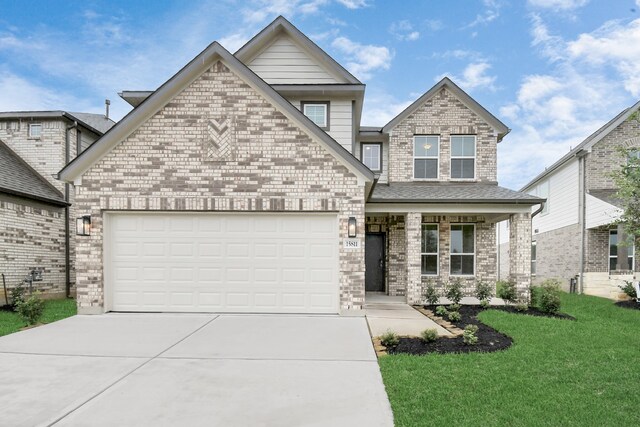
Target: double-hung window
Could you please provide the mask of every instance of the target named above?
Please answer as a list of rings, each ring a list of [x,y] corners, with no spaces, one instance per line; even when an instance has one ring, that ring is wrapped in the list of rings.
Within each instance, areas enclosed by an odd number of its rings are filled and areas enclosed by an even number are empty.
[[[438,254],[439,246],[439,235],[438,224],[422,224],[422,234],[421,257],[421,271],[422,275],[438,275],[439,258]]]
[[[609,270],[612,271],[617,270],[618,258],[618,234],[617,230],[609,230]],[[625,270],[633,271],[634,267],[634,263],[635,249],[633,245],[629,245],[627,248],[627,263],[623,264]]]
[[[329,102],[312,102],[304,101],[301,103],[303,114],[306,116],[322,129],[327,130],[329,129]]]
[[[361,157],[363,164],[369,168],[370,170],[378,172],[382,170],[382,163],[381,158],[382,144],[378,143],[361,143]]]
[[[414,179],[438,179],[438,170],[440,137],[431,135],[414,135]]]
[[[476,135],[451,135],[451,179],[475,179],[476,148]]]
[[[450,236],[450,275],[474,275],[475,271],[475,224],[452,224]]]

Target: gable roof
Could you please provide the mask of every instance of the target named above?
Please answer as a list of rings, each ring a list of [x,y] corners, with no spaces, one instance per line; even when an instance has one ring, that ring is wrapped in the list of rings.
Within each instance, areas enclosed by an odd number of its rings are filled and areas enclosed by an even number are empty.
[[[67,206],[70,204],[65,201],[62,193],[58,190],[8,146],[0,140],[0,193],[5,193],[27,198],[59,206]]]
[[[583,151],[588,150],[608,135],[612,131],[625,121],[634,113],[640,109],[640,100],[632,106],[623,110],[612,119],[597,130],[553,164],[522,187],[521,192],[529,188],[562,166],[571,159],[579,155]]]
[[[308,53],[322,64],[331,72],[344,79],[347,84],[362,84],[361,82],[309,38],[286,19],[282,16],[278,16],[277,18],[235,52],[234,56],[245,64],[260,52],[278,37],[283,34],[287,34],[300,44]]]
[[[383,133],[387,133],[403,120],[420,107],[443,88],[445,87],[451,91],[457,98],[471,110],[487,122],[498,134],[498,143],[510,130],[508,127],[477,102],[452,81],[447,77],[445,77],[395,117],[382,128]]]
[[[369,181],[373,180],[374,174],[348,151],[326,133],[240,61],[217,42],[213,42],[204,50],[115,125],[108,132],[62,169],[58,174],[58,178],[67,182],[73,182],[87,170],[162,108],[172,99],[200,76],[217,60],[221,60],[241,78],[264,96],[286,116],[298,124],[305,132],[314,137],[331,153],[340,161],[353,172]]]
[[[101,114],[87,113],[75,113],[57,110],[51,111],[24,111],[0,112],[0,119],[42,119],[65,118],[71,121],[76,121],[84,127],[98,135],[102,135],[108,131],[115,123],[114,121]]]

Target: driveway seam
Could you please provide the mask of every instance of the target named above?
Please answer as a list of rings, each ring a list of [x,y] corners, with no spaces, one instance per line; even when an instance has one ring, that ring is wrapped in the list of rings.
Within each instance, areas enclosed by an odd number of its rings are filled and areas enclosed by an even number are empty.
[[[166,356],[162,357],[156,357],[157,359],[168,360],[228,360],[251,361],[291,361],[314,362],[338,362],[342,363],[347,362],[353,362],[357,363],[364,362],[372,362],[377,363],[377,359],[308,359],[286,358],[245,357],[208,357],[186,356]]]
[[[149,356],[132,356],[110,355],[101,355],[79,354],[73,354],[51,353],[34,353],[28,352],[6,351],[0,351],[0,354],[11,354],[24,355],[47,356],[74,357],[102,358],[111,358],[134,359],[149,359]]]
[[[206,322],[185,336],[156,355],[143,362],[143,363],[131,370],[92,396],[73,408],[54,420],[54,421],[46,425],[48,427],[54,426],[65,418],[85,405],[100,396],[108,390],[157,358],[167,351],[179,344],[222,316],[217,315]]]

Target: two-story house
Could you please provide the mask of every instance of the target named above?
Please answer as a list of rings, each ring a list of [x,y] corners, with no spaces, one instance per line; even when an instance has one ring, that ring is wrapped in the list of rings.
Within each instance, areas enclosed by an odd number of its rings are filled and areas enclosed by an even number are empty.
[[[621,213],[620,202],[616,197],[617,188],[613,179],[613,174],[625,160],[619,151],[620,147],[640,153],[640,122],[637,115],[640,107],[640,102],[622,111],[556,162],[524,186],[521,191],[548,199],[543,209],[533,220],[532,226],[533,264],[533,274],[535,283],[550,278],[559,279],[568,290],[571,279],[575,279],[576,291],[598,296],[616,299],[623,294],[617,285],[640,278],[640,260],[635,256],[636,250],[627,237],[623,227],[614,223]],[[505,247],[507,239],[503,237],[501,254],[503,271],[507,268],[508,252]],[[502,235],[506,238],[506,226],[502,226]]]
[[[59,111],[24,111],[20,112],[0,112],[0,269],[8,288],[18,285],[34,270],[42,272],[42,281],[33,284],[49,296],[68,296],[73,290],[75,282],[74,263],[74,249],[76,220],[73,205],[75,188],[54,178],[58,171],[107,131],[114,124],[105,115]],[[0,300],[4,302],[4,294],[0,292]]]
[[[148,311],[337,313],[357,311],[364,306],[367,290],[405,296],[409,303],[420,302],[424,280],[432,279],[440,283],[460,277],[471,291],[477,280],[495,281],[497,273],[495,222],[508,219],[514,236],[510,274],[525,295],[530,281],[530,211],[540,198],[498,187],[496,180],[496,149],[509,129],[448,79],[443,79],[393,120],[381,128],[360,127],[365,86],[289,22],[280,16],[233,55],[215,41],[156,91],[125,91],[120,95],[136,107],[86,151],[59,172],[59,179],[75,185],[78,214],[90,219],[91,232],[77,237],[78,304],[81,313],[101,313],[105,311]]]

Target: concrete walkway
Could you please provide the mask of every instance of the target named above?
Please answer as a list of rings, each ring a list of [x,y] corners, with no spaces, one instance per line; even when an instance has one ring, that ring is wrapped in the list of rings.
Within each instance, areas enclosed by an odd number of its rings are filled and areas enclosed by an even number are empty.
[[[78,316],[0,338],[0,397],[0,425],[15,426],[313,426],[393,426],[393,417],[364,318],[331,316],[148,314],[108,314],[97,316]]]
[[[372,337],[379,336],[390,330],[401,336],[412,336],[419,337],[422,331],[426,329],[432,328],[437,330],[440,336],[451,336],[452,334],[442,327],[410,306],[405,301],[405,297],[390,297],[385,295],[373,294],[367,294],[365,307],[366,313],[366,317]]]

